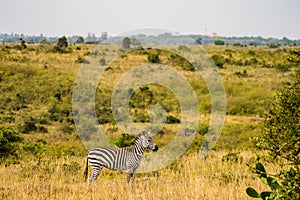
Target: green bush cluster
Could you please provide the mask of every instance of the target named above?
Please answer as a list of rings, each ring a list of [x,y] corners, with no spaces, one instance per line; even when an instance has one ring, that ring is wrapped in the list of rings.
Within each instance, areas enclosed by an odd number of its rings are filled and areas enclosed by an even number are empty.
[[[225,58],[221,55],[217,54],[213,54],[215,55],[211,55],[213,56],[211,57],[213,62],[214,62],[217,67],[222,68],[224,67],[224,65],[226,62]]]
[[[111,142],[118,147],[124,147],[131,146],[134,140],[135,136],[125,133],[122,133],[121,136],[116,139],[111,139]]]
[[[258,148],[266,151],[271,158],[267,159],[271,162],[276,162],[281,168],[280,172],[274,175],[270,176],[266,171],[261,163],[257,162],[255,172],[264,183],[270,186],[272,191],[267,191],[259,194],[251,187],[247,188],[247,194],[254,198],[271,199],[300,199],[300,119],[300,74],[300,70],[299,68],[295,75],[293,82],[286,86],[275,96],[265,117],[264,124],[264,133],[259,137],[253,139]]]
[[[160,61],[159,54],[157,53],[152,53],[148,54],[148,57],[147,58],[150,63],[160,63]]]
[[[174,53],[172,53],[168,58],[169,61],[172,66],[177,66],[181,67],[185,70],[190,71],[195,71],[195,66],[179,55]]]
[[[21,135],[16,133],[13,129],[5,127],[0,127],[0,164],[1,164],[10,157],[13,156],[17,156],[17,151],[19,147],[19,143],[23,141],[24,140],[22,136]]]

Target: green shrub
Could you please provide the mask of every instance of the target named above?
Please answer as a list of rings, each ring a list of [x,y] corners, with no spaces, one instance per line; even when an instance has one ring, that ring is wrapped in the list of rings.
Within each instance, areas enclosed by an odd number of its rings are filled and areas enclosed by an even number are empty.
[[[272,191],[270,192],[258,194],[253,188],[247,188],[247,194],[252,197],[266,199],[267,196],[270,199],[300,199],[300,119],[300,71],[299,68],[295,75],[295,81],[286,86],[275,96],[265,117],[264,124],[264,131],[260,137],[254,138],[254,141],[257,147],[267,152],[270,157],[269,161],[274,162],[275,160],[282,170],[280,172],[272,176],[267,174],[266,171],[261,163],[257,163],[255,173],[258,174],[260,179],[265,183],[271,187]],[[281,181],[277,183],[276,179]]]
[[[222,156],[222,162],[235,163],[240,163],[240,165],[243,161],[243,157],[241,155],[240,157],[240,152],[230,152],[226,154],[227,155]]]
[[[131,145],[134,140],[135,136],[127,134],[128,133],[122,133],[122,135],[116,139],[111,139],[111,142],[118,147],[122,147],[131,146]]]
[[[38,139],[35,143],[29,142],[31,143],[28,143],[23,146],[23,150],[25,150],[25,151],[30,153],[39,158],[41,157],[46,150],[47,149],[46,146],[47,142],[46,141],[42,139]]]
[[[209,128],[209,124],[200,123],[198,126],[198,132],[200,135],[204,135],[208,132]]]
[[[150,63],[159,63],[160,61],[159,54],[157,53],[150,53],[147,58]]]
[[[23,124],[19,126],[19,130],[21,133],[25,133],[36,132],[38,129],[36,123],[37,125],[37,123],[36,119],[31,116],[29,117],[24,119],[24,120]]]
[[[78,56],[77,60],[75,62],[77,63],[90,64],[90,61],[89,61],[85,59],[80,56]]]
[[[225,44],[224,40],[223,40],[217,39],[219,40],[215,40],[214,43],[216,45],[224,45]]]
[[[195,71],[195,66],[177,54],[173,54],[175,53],[171,54],[168,58],[168,59],[171,63],[173,65],[182,67],[184,70],[191,71]]]
[[[72,53],[72,49],[71,48],[63,47],[61,47],[56,45],[54,46],[53,47],[50,51],[50,52],[55,53],[62,53],[60,54],[67,53]]]
[[[239,77],[248,77],[248,75],[247,70],[243,70],[242,72],[238,71],[237,71],[233,74]]]
[[[213,56],[211,57],[216,66],[220,68],[224,68],[223,67],[226,61],[225,60],[223,56],[218,54],[213,54],[215,55],[211,55]]]
[[[0,127],[0,163],[1,163],[10,156],[16,155],[16,152],[18,148],[18,143],[22,142],[23,141],[23,137],[15,132],[13,129],[4,127]]]
[[[177,118],[173,116],[167,116],[165,122],[165,123],[170,124],[180,123],[180,119]]]

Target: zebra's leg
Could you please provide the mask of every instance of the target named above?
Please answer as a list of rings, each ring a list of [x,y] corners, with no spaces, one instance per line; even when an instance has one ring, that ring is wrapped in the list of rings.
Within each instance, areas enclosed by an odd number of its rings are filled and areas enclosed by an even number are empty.
[[[129,169],[127,172],[126,177],[126,182],[129,183],[130,181],[131,180],[133,184],[135,172],[137,170],[133,169]]]
[[[126,183],[129,183],[131,179],[131,177],[134,175],[132,173],[128,172],[127,171],[126,178]]]
[[[104,166],[99,165],[101,166],[98,166],[92,167],[92,171],[90,177],[88,179],[88,183],[89,185],[92,180],[94,184],[97,188],[97,184],[96,182],[97,178],[103,167]]]

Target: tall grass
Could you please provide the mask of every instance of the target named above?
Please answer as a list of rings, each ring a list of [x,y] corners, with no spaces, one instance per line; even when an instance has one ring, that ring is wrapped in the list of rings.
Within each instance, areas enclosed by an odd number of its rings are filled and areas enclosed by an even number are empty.
[[[137,174],[134,184],[126,184],[125,179],[125,173],[104,169],[101,173],[98,179],[98,189],[92,185],[88,186],[83,177],[84,161],[85,157],[68,157],[57,159],[45,158],[41,160],[32,159],[22,162],[18,165],[12,165],[8,167],[1,166],[0,169],[0,195],[2,199],[108,199],[213,199],[247,199],[245,191],[245,188],[250,185],[260,190],[265,189],[248,170],[246,163],[252,161],[253,153],[249,152],[236,153],[230,154],[224,151],[219,151],[210,153],[206,159],[200,159],[198,154],[194,153],[187,156],[183,156],[180,160],[167,167],[154,172],[143,174]]]
[[[104,170],[98,180],[99,188],[87,186],[83,179],[83,171],[86,151],[76,133],[72,117],[72,89],[77,72],[86,55],[90,54],[95,46],[91,45],[80,45],[72,46],[64,53],[54,53],[52,45],[28,45],[27,49],[21,50],[10,44],[0,48],[0,126],[10,127],[24,135],[24,141],[19,150],[19,157],[8,163],[19,163],[12,165],[0,164],[0,199],[7,199],[194,199],[247,199],[245,189],[249,185],[262,191],[264,186],[259,184],[247,169],[246,162],[252,162],[254,154],[249,143],[249,138],[260,134],[262,126],[261,118],[273,94],[279,87],[290,79],[292,67],[285,61],[290,47],[271,49],[267,47],[256,47],[204,46],[208,53],[222,60],[223,66],[219,69],[225,88],[227,97],[227,118],[223,132],[213,152],[205,159],[200,159],[195,152],[201,144],[201,138],[207,128],[211,106],[209,92],[201,77],[191,65],[169,52],[153,50],[140,50],[121,56],[112,63],[99,82],[96,98],[98,119],[106,135],[112,138],[120,136],[122,132],[111,118],[110,96],[115,82],[130,69],[148,61],[148,54],[159,53],[159,63],[173,67],[189,81],[199,98],[200,121],[199,134],[188,153],[178,161],[158,171],[146,174],[137,174],[135,185],[125,185],[125,173]],[[170,122],[180,118],[180,110],[178,102],[170,90],[154,84],[147,90],[137,88],[130,101],[130,115],[139,124],[142,118],[149,122],[148,110],[151,105],[143,101],[162,104],[168,112]],[[92,56],[100,55],[99,66],[109,63],[115,53],[122,54],[118,46],[102,45],[99,49],[93,52]],[[171,141],[178,128],[178,124],[166,124],[163,130],[154,138],[161,147]],[[197,57],[201,50],[196,46],[188,46],[190,57]],[[228,154],[229,150],[236,153]]]

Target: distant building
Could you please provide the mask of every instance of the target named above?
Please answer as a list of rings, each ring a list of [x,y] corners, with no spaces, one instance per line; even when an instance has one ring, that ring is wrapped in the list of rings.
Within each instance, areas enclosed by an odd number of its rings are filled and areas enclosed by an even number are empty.
[[[225,36],[222,36],[217,33],[212,33],[208,35],[209,37],[218,38],[225,38]]]

